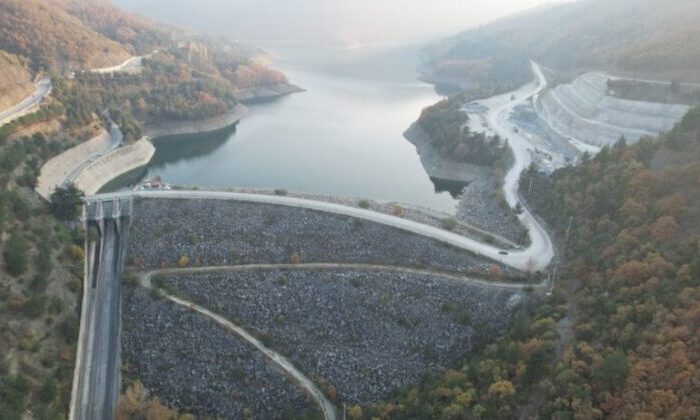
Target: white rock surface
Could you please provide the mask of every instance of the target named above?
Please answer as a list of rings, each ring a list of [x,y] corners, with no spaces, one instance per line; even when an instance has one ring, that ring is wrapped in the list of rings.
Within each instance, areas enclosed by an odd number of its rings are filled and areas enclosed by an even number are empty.
[[[109,132],[103,129],[97,136],[72,148],[49,160],[41,169],[37,184],[36,191],[43,197],[48,199],[58,185],[63,184],[66,179],[73,170],[83,164],[85,160],[96,154],[108,149],[112,146],[112,138]]]
[[[663,104],[620,99],[608,95],[607,81],[611,77],[601,73],[588,73],[578,77],[570,84],[560,85],[546,93],[536,105],[540,114],[556,131],[588,144],[604,146],[613,144],[624,136],[628,142],[635,142],[644,136],[652,136],[671,129],[687,112],[689,108],[684,105]]]
[[[85,192],[86,195],[94,195],[108,182],[121,175],[145,165],[149,163],[155,152],[155,148],[148,138],[144,137],[135,143],[130,145],[121,147],[98,159],[85,168],[77,178],[75,182],[77,188]]]

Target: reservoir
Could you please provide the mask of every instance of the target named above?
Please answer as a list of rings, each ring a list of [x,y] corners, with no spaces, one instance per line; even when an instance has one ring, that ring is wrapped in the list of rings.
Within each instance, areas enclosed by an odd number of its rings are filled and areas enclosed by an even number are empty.
[[[140,179],[159,176],[166,182],[176,184],[227,187],[262,188],[280,188],[293,191],[393,201],[453,212],[457,201],[447,192],[438,192],[423,168],[414,146],[403,137],[403,133],[418,117],[422,109],[442,99],[431,86],[418,80],[419,47],[389,46],[335,49],[270,45],[265,47],[272,57],[272,65],[285,73],[290,81],[307,91],[262,103],[249,105],[250,111],[234,129],[212,135],[183,137],[154,142],[157,149],[154,159]]]

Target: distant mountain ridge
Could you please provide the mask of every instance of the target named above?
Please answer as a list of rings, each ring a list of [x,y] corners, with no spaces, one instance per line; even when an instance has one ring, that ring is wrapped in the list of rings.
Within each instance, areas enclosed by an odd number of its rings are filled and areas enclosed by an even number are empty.
[[[85,124],[102,109],[109,109],[123,127],[127,139],[132,140],[140,135],[136,121],[153,123],[168,120],[194,120],[221,116],[234,110],[240,96],[249,97],[251,90],[273,87],[281,89],[279,94],[295,91],[282,86],[288,81],[283,74],[268,67],[258,57],[262,52],[253,47],[211,38],[182,29],[155,22],[135,14],[125,12],[107,0],[0,0],[0,109],[8,108],[30,94],[34,88],[31,80],[51,75],[55,87],[54,96],[74,118],[69,118],[72,124]],[[131,69],[118,67],[133,57]]]
[[[525,60],[532,58],[558,71],[579,73],[588,70],[604,70],[614,74],[663,80],[700,81],[700,10],[698,1],[678,0],[582,0],[574,2],[543,7],[502,19],[476,29],[465,31],[434,50],[429,70],[434,77],[447,79],[476,72],[476,80],[491,80],[491,74],[509,66],[516,67]],[[514,75],[519,82],[523,74]]]

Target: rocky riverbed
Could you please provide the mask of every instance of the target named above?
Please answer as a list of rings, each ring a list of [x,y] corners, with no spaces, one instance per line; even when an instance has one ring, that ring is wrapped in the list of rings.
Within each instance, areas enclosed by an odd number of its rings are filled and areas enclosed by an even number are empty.
[[[423,275],[349,270],[327,271],[285,270],[266,270],[223,273],[169,275],[158,279],[158,283],[183,297],[215,311],[246,328],[271,346],[289,357],[297,367],[309,377],[328,382],[336,388],[338,401],[349,403],[368,403],[386,398],[405,386],[416,383],[425,372],[439,372],[453,365],[476,345],[495,336],[510,322],[513,311],[528,301],[528,293],[469,284],[461,281]]]
[[[244,341],[211,321],[187,309],[161,299],[155,301],[145,289],[126,287],[122,303],[123,330],[121,339],[122,347],[122,357],[128,375],[140,379],[149,390],[168,405],[199,416],[214,418],[239,419],[249,414],[258,419],[271,419],[282,418],[285,413],[297,418],[304,412],[310,413],[318,411],[316,405],[292,382],[278,369]]]
[[[488,275],[493,263],[487,260],[428,238],[376,223],[322,212],[279,205],[271,205],[215,200],[142,199],[135,203],[128,254],[130,262],[140,268],[156,268],[174,266],[184,255],[190,265],[206,266],[263,263],[355,263],[405,266],[479,275]],[[501,266],[503,273],[517,275],[512,270]]]

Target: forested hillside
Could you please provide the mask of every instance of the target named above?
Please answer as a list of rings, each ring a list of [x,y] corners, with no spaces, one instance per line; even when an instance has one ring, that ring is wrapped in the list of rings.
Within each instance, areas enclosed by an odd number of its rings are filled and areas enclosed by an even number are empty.
[[[77,224],[79,192],[70,189],[48,204],[34,192],[40,167],[52,156],[93,136],[106,125],[102,112],[108,110],[129,141],[141,137],[139,122],[173,119],[196,119],[225,113],[236,104],[235,92],[239,89],[287,81],[283,75],[256,62],[254,56],[260,52],[252,48],[200,38],[187,32],[169,28],[123,12],[104,1],[80,0],[0,0],[0,110],[12,105],[34,91],[32,80],[37,76],[51,76],[53,90],[38,110],[0,127],[0,328],[0,420],[22,418],[57,419],[66,418],[70,399],[82,291],[84,230]],[[135,54],[149,55],[141,68],[129,74],[101,75],[88,70],[96,67],[117,65]],[[139,400],[130,403],[158,410],[152,401]]]
[[[505,166],[508,156],[507,148],[503,148],[500,140],[497,136],[489,138],[482,133],[470,132],[466,113],[461,109],[466,99],[460,95],[447,99],[445,99],[432,106],[428,107],[423,110],[417,123],[430,138],[430,142],[440,155],[444,158],[466,163],[491,167],[498,166]]]
[[[96,32],[67,10],[67,2],[55,0],[48,1],[34,0],[0,0],[0,49],[28,59],[33,71],[44,71],[63,72],[76,69],[109,66],[117,64],[127,59],[131,55],[126,47]]]
[[[236,92],[266,85],[276,85],[287,81],[283,74],[257,62],[254,58],[261,52],[255,48],[206,38],[189,32],[153,22],[136,15],[124,12],[106,0],[0,0],[0,19],[4,23],[0,29],[0,105],[10,106],[28,95],[34,89],[30,82],[33,74],[51,74],[55,87],[55,100],[67,116],[65,122],[71,127],[91,121],[104,110],[109,110],[126,135],[127,140],[134,140],[141,136],[140,124],[179,120],[190,120],[219,116],[231,110],[236,104]],[[118,65],[133,55],[145,55],[142,68],[125,73],[109,74],[92,73],[90,69]],[[6,137],[14,128],[6,126],[1,134]]]
[[[670,133],[658,139],[646,139],[631,147],[621,143],[574,167],[562,169],[547,177],[531,169],[521,181],[526,186],[532,181],[532,189],[527,198],[535,213],[542,216],[557,235],[562,255],[554,296],[521,316],[503,339],[470,356],[465,364],[439,377],[426,377],[419,386],[405,391],[400,397],[388,403],[356,411],[368,418],[375,415],[385,418],[512,418],[518,415],[543,418],[632,418],[639,419],[666,418],[687,419],[700,417],[700,293],[700,109],[695,109]]]
[[[700,81],[700,26],[696,25],[700,17],[700,9],[696,1],[678,0],[581,0],[541,8],[498,21],[460,34],[435,50],[431,68],[434,76],[445,78],[463,76],[473,81],[475,73],[483,83],[506,79],[519,80],[523,77],[521,63],[527,59],[534,59],[558,71],[578,72],[588,70],[604,70],[625,75],[632,75],[671,80]]]
[[[11,106],[18,102],[31,93],[34,89],[30,72],[27,69],[27,63],[22,60],[18,57],[0,50],[0,110]]]
[[[131,52],[138,55],[147,54],[160,47],[169,43],[172,37],[177,37],[178,31],[182,33],[182,29],[177,30],[159,23],[157,24],[136,14],[128,13],[115,6],[108,0],[52,0],[58,2],[63,2],[67,11],[72,15],[78,18],[82,23],[98,33],[123,45]]]

